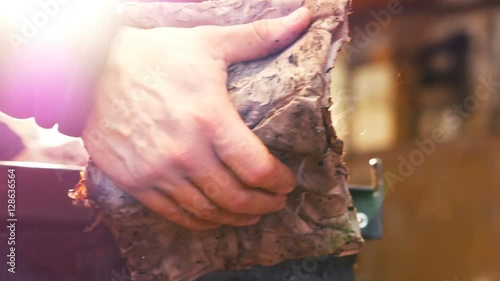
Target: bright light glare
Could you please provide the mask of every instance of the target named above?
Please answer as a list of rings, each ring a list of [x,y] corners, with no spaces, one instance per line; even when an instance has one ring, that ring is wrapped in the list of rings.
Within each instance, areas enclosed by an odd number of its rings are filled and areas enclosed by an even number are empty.
[[[379,161],[377,158],[373,158],[369,160],[369,165],[373,165],[372,166],[378,163]]]
[[[10,26],[14,23],[25,13],[33,8],[37,3],[30,1],[20,1],[4,0],[0,0],[0,23],[7,22]]]
[[[20,1],[4,0],[0,0],[0,13],[5,14],[15,15],[19,15],[33,8],[37,3],[34,1]]]
[[[46,38],[57,38],[57,41],[62,42],[76,40],[83,34],[90,31],[91,26],[95,29],[97,21],[95,15],[99,15],[102,8],[111,2],[104,0],[0,0],[0,24],[8,24],[11,34],[15,34],[17,41],[28,42],[31,44],[36,44]]]

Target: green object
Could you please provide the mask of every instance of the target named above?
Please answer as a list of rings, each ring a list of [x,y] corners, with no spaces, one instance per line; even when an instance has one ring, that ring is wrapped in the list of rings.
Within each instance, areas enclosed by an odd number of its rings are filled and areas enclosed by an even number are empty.
[[[358,215],[358,219],[363,237],[366,239],[381,239],[383,231],[382,216],[382,207],[384,199],[384,193],[382,173],[382,163],[381,159],[375,158],[369,161],[372,177],[372,186],[352,185],[349,186],[349,190],[352,196],[354,204],[357,209]]]

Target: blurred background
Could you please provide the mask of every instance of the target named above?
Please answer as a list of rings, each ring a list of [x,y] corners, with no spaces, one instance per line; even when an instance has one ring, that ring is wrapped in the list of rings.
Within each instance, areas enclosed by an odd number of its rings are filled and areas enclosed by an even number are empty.
[[[500,35],[500,1],[470,0],[354,0],[350,20],[352,41],[343,48],[333,73],[333,118],[336,132],[346,143],[346,161],[350,169],[352,183],[367,184],[371,181],[367,161],[374,156],[384,160],[384,175],[386,196],[384,206],[384,239],[367,241],[356,266],[357,281],[500,281],[500,247],[496,241],[500,236],[500,165]],[[18,121],[0,115],[0,121],[8,125],[20,137],[9,141],[20,144],[7,156],[10,160],[79,165],[84,164],[87,156],[79,140],[65,137],[57,133],[57,129],[45,130],[38,128],[33,120]]]
[[[464,0],[354,0],[350,21],[351,43],[344,47],[337,66],[333,71],[333,114],[337,134],[346,142],[346,161],[351,173],[351,183],[370,183],[367,161],[372,157],[383,158],[386,195],[384,206],[384,239],[368,241],[359,257],[356,269],[357,281],[399,281],[403,280],[426,281],[500,281],[500,247],[497,242],[500,237],[500,143],[498,139],[500,133],[500,1]]]
[[[85,165],[88,158],[88,155],[80,138],[72,138],[59,133],[57,125],[51,129],[44,129],[38,126],[33,118],[25,119],[15,119],[0,112],[0,161],[10,161],[60,164],[74,166],[80,166]]]

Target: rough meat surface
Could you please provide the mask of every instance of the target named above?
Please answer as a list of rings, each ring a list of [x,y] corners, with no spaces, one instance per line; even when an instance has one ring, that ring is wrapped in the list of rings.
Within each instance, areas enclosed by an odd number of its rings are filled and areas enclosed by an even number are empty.
[[[336,136],[330,120],[329,70],[342,44],[348,39],[346,22],[349,4],[347,0],[320,0],[286,1],[289,8],[276,10],[272,8],[274,0],[257,0],[249,1],[221,0],[195,4],[170,4],[160,3],[138,4],[125,7],[124,14],[127,23],[138,27],[147,28],[169,25],[169,16],[174,14],[189,19],[190,14],[202,10],[207,13],[207,17],[194,24],[234,24],[234,19],[226,19],[231,16],[243,22],[264,18],[273,18],[288,14],[303,4],[313,11],[315,20],[312,26],[298,41],[281,53],[259,60],[235,65],[230,68],[228,88],[235,106],[249,127],[260,137],[273,153],[292,169],[297,179],[296,189],[290,194],[286,208],[280,212],[264,216],[259,224],[240,228],[224,226],[214,230],[194,232],[175,225],[150,211],[132,197],[125,193],[90,162],[86,172],[86,183],[92,204],[102,216],[105,224],[111,229],[128,264],[133,280],[148,281],[167,281],[193,280],[214,270],[230,270],[248,268],[252,265],[272,265],[284,260],[330,254],[343,255],[356,253],[363,244],[347,184],[348,172],[342,160],[343,144]]]

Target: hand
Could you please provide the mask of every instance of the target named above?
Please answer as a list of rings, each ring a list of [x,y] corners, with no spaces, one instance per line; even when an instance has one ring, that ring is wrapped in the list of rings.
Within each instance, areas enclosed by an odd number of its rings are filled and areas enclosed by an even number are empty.
[[[189,29],[171,28],[161,28],[146,30],[123,28],[117,37],[103,74],[97,86],[94,106],[83,133],[83,140],[93,162],[120,186],[152,210],[173,222],[192,229],[214,228],[222,224],[237,226],[255,224],[261,216],[282,209],[286,203],[286,194],[292,190],[295,184],[291,171],[270,153],[264,145],[244,123],[231,103],[226,87],[228,66],[234,63],[260,58],[283,48],[295,40],[309,24],[311,15],[307,9],[302,8],[285,18],[260,21],[250,24],[227,27],[204,26]]]

